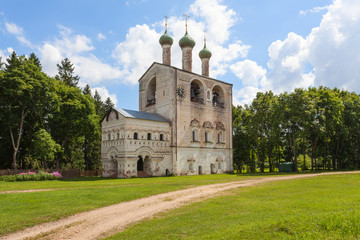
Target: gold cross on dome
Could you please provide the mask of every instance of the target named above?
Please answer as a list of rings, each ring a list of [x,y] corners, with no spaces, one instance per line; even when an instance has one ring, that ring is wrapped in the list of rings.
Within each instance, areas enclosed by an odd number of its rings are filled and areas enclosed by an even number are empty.
[[[167,16],[163,16],[165,17],[165,31],[167,31],[167,21],[168,17]]]
[[[189,18],[191,17],[186,14],[184,14],[186,21],[186,33],[187,31],[187,22],[188,18]]]
[[[206,46],[206,31],[204,29],[203,33],[204,31],[204,46]]]

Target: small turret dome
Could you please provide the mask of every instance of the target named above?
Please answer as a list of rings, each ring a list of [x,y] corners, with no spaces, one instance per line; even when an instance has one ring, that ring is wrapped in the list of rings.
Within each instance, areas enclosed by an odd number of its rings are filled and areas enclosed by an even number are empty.
[[[182,48],[187,46],[193,48],[195,45],[195,41],[189,36],[187,32],[186,32],[184,36],[180,39],[179,44],[180,47]]]
[[[159,42],[162,45],[167,44],[172,45],[173,43],[173,38],[167,33],[167,29],[164,34],[160,37]]]
[[[212,54],[210,50],[206,48],[206,44],[205,44],[203,49],[199,52],[199,56],[201,59],[206,58],[211,58]]]

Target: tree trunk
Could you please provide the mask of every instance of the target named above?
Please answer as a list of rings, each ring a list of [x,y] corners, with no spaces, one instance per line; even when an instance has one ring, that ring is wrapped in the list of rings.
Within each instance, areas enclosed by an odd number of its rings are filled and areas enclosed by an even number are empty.
[[[294,159],[295,171],[298,172],[298,167],[297,156],[296,152],[297,144],[297,139],[295,138],[296,139],[292,139],[293,140],[289,142],[292,143],[292,150],[294,155]],[[291,138],[289,135],[290,140]]]
[[[303,160],[303,171],[307,170],[306,169],[306,149],[305,142],[304,140],[303,154],[304,159]]]
[[[25,109],[24,107],[22,110],[21,116],[19,129],[18,136],[16,143],[15,145],[15,141],[14,136],[11,128],[9,128],[12,145],[14,150],[13,155],[13,162],[12,164],[14,169],[17,170],[17,160],[16,162],[17,154],[19,149],[20,143],[23,127],[24,119],[26,114]],[[11,110],[11,107],[10,108]]]
[[[312,157],[311,162],[312,166],[311,167],[311,171],[313,171],[314,169],[314,165],[315,167],[315,171],[316,169],[317,171],[316,164],[316,151],[318,138],[318,136],[312,144],[312,154],[311,159]]]

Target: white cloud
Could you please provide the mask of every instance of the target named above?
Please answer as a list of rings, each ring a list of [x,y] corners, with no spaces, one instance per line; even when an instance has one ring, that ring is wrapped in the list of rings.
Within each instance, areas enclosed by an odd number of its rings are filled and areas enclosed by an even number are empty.
[[[207,47],[212,51],[213,55],[210,61],[210,76],[215,77],[225,74],[228,70],[230,64],[236,59],[246,57],[250,46],[244,44],[240,41],[229,41],[230,29],[236,21],[236,15],[235,11],[222,4],[220,0],[213,0],[204,2],[204,0],[197,0],[190,6],[189,11],[192,15],[188,21],[188,33],[196,42],[193,52],[193,59],[192,72],[201,73],[201,61],[198,56],[199,51],[203,48],[204,27],[209,30],[207,34]],[[158,41],[163,32],[163,22],[157,22],[150,26],[145,24],[136,26],[129,29],[126,39],[122,42],[118,43],[116,48],[113,52],[113,57],[116,59],[125,75],[125,81],[130,84],[136,84],[138,80],[147,68],[155,61],[161,62],[161,47]],[[181,68],[182,52],[177,42],[185,35],[185,22],[184,17],[171,16],[168,20],[168,32],[174,37],[174,43],[171,50],[172,52],[171,65]],[[160,32],[155,29],[161,27]]]
[[[137,25],[134,27],[130,28],[125,40],[124,42],[118,43],[113,53],[113,56],[117,61],[125,73],[125,83],[136,84],[139,78],[151,64],[155,60],[160,62],[161,52],[161,47],[158,42],[158,38],[159,39],[161,35],[147,25],[145,24],[143,25]]]
[[[360,2],[355,0],[336,0],[333,4],[329,6],[328,11],[323,17],[319,27],[313,29],[311,33],[308,37],[309,47],[309,62],[314,66],[315,82],[316,85],[325,85],[331,87],[337,87],[344,88],[348,90],[360,92],[360,85],[358,84],[360,77],[360,59],[359,55],[360,49]]]
[[[8,46],[7,51],[9,54],[9,55],[15,50],[11,47],[9,47]]]
[[[97,36],[97,40],[102,41],[100,40],[105,40],[106,38],[106,36],[104,34],[100,33],[98,33]]]
[[[22,35],[23,33],[23,29],[15,24],[13,23],[9,23],[5,22],[5,26],[7,31],[12,34],[15,35]]]
[[[294,88],[307,87],[309,86],[309,82],[304,79],[305,76],[309,76],[305,69],[309,54],[308,44],[307,40],[298,35],[294,33],[289,33],[287,38],[283,41],[278,40],[272,43],[268,49],[269,53],[270,60],[268,62],[268,66],[270,70],[267,76],[267,80],[270,87],[275,92],[290,91],[294,89]],[[306,80],[310,80],[307,77]]]
[[[239,90],[234,90],[233,93],[233,103],[235,106],[240,105],[251,104],[252,100],[256,97],[256,94],[260,91],[262,91],[258,88],[253,86],[248,86],[244,87]]]
[[[119,70],[107,64],[103,63],[95,56],[91,54],[87,56],[86,57],[77,55],[72,57],[71,61],[72,60],[76,66],[78,70],[76,71],[79,76],[81,76],[81,78],[86,80],[86,83],[92,84],[96,84],[101,82],[105,80],[106,79],[118,79],[122,77],[122,72]]]
[[[1,63],[7,62],[6,61],[7,55],[5,54],[3,50],[0,49],[0,53]]]
[[[55,76],[57,73],[57,68],[56,64],[60,63],[63,58],[64,58],[62,54],[60,49],[53,45],[49,43],[45,43],[40,49],[41,62],[43,67],[44,71],[51,76]]]
[[[241,79],[243,84],[246,86],[252,86],[257,87],[260,85],[262,80],[263,82],[265,77],[266,79],[266,69],[260,66],[255,62],[250,60],[245,60],[236,63],[230,66],[231,71],[239,78]]]
[[[300,10],[299,13],[300,15],[305,16],[309,13],[317,13],[328,9],[328,6],[323,6],[325,7],[315,7],[311,9],[305,10]]]
[[[5,25],[7,32],[13,35],[17,38],[18,41],[27,46],[32,48],[33,46],[30,41],[26,39],[24,32],[22,27],[19,26],[14,23],[11,23],[5,22]]]
[[[190,12],[196,16],[205,19],[207,33],[209,38],[217,44],[222,44],[229,40],[230,33],[229,29],[233,26],[236,21],[236,12],[224,5],[221,5],[222,0],[198,0],[194,2],[196,3],[191,4],[190,8]]]
[[[78,85],[87,83],[96,85],[107,80],[120,79],[123,75],[121,71],[108,64],[104,63],[90,52],[95,49],[90,38],[84,35],[74,34],[71,29],[58,24],[60,37],[56,37],[53,41],[46,42],[39,48],[44,71],[50,75],[53,76],[57,74],[57,64],[66,57],[75,65],[75,73],[80,76],[81,81]]]
[[[239,90],[234,90],[233,101],[234,105],[239,105],[250,104],[252,100],[256,97],[257,92],[269,90],[268,82],[266,76],[267,70],[260,66],[256,62],[249,60],[244,60],[231,65],[230,68],[233,73],[241,80],[244,86]]]
[[[108,90],[107,91],[106,87],[102,86],[102,87],[91,88],[91,92],[93,96],[95,93],[95,91],[97,91],[101,97],[101,99],[104,103],[105,101],[108,97],[110,97],[111,101],[113,102],[116,107],[117,105],[117,100],[118,102],[116,95],[117,94],[110,94]]]

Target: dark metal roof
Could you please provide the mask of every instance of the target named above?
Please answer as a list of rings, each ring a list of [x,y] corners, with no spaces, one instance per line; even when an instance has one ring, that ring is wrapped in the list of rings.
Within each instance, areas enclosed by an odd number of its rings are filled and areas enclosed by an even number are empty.
[[[169,122],[171,121],[162,116],[158,114],[154,113],[142,112],[131,110],[123,109],[119,108],[115,108],[113,109],[119,112],[119,113],[125,117],[129,118],[133,118],[140,119],[156,121],[165,122]]]

